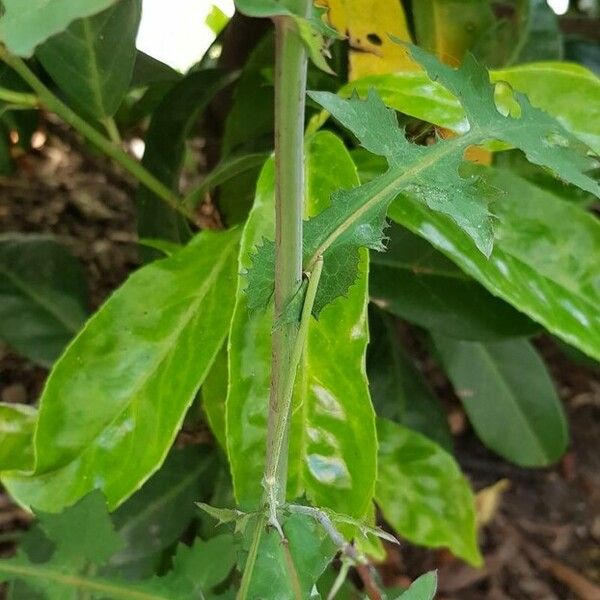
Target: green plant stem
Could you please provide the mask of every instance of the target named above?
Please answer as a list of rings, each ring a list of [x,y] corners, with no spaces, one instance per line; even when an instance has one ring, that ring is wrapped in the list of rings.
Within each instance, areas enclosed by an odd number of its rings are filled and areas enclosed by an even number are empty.
[[[0,101],[4,102],[8,104],[20,107],[33,108],[39,108],[39,101],[36,95],[16,91],[0,87]]]
[[[308,274],[309,279],[301,315],[300,323],[293,346],[287,376],[282,387],[281,414],[290,415],[293,392],[297,369],[303,353],[308,333],[308,329],[319,283],[323,265],[322,256],[316,263],[312,272]],[[277,420],[273,434],[272,446],[267,449],[273,454],[265,466],[265,485],[269,496],[270,524],[276,527],[277,519],[276,510],[277,504],[283,501],[276,496],[278,482],[277,475],[280,471],[280,464],[286,452],[285,444],[289,425],[289,418]]]
[[[300,287],[302,275],[302,223],[304,192],[304,150],[303,145],[307,58],[306,50],[291,17],[276,17],[274,21],[276,38],[275,69],[275,154],[276,176],[276,227],[275,306],[274,323],[280,322],[285,309]],[[275,329],[273,334],[272,367],[265,469],[265,481],[274,492],[278,502],[284,502],[287,482],[287,434],[289,422],[289,409],[286,404],[285,387],[292,368],[292,355],[298,331],[297,323],[287,323]],[[311,0],[288,0],[287,4],[294,14],[308,16],[311,8]],[[285,432],[283,442],[277,439],[281,431]]]
[[[195,223],[196,221],[194,214],[182,204],[179,197],[147,170],[137,161],[125,152],[116,144],[109,140],[52,93],[44,84],[29,68],[24,61],[17,57],[10,55],[4,48],[0,47],[0,58],[20,75],[29,85],[36,94],[39,102],[49,110],[55,113],[66,123],[75,129],[105,154],[117,162],[128,171],[143,185],[149,189],[176,211]]]

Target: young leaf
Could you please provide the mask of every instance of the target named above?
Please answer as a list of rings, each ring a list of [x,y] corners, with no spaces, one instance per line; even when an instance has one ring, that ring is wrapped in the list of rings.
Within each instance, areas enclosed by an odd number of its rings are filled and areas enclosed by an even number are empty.
[[[385,107],[374,91],[364,101],[354,97],[346,101],[328,92],[311,92],[311,97],[354,133],[368,151],[386,157],[390,167],[386,173],[362,186],[334,193],[330,208],[306,222],[304,229],[304,269],[310,271],[320,254],[324,256],[324,265],[314,310],[316,316],[327,303],[346,292],[356,277],[359,247],[364,246],[377,250],[383,249],[383,232],[386,212],[393,198],[403,191],[418,199],[432,211],[448,215],[471,238],[482,253],[489,257],[493,243],[492,229],[476,177],[463,177],[459,171],[462,167],[464,153],[469,146],[480,144],[490,139],[497,139],[522,149],[530,161],[550,168],[562,178],[600,196],[600,186],[584,173],[595,164],[582,153],[586,149],[557,122],[541,111],[532,107],[524,96],[517,94],[514,98],[520,109],[520,118],[500,113],[494,100],[494,87],[489,81],[488,73],[469,55],[458,70],[447,67],[423,50],[412,46],[412,54],[427,70],[431,78],[438,81],[459,98],[469,121],[469,130],[465,135],[449,140],[440,140],[430,148],[409,143],[397,124],[395,114]],[[266,244],[257,254],[248,277],[249,307],[265,307],[271,298],[274,268],[271,247]]]
[[[33,234],[6,234],[0,236],[0,339],[28,358],[45,366],[50,366],[84,323],[87,311],[87,294],[85,278],[81,265],[65,248],[49,236]]]
[[[417,544],[434,547],[447,547],[456,555],[475,565],[480,565],[482,561],[477,544],[474,499],[471,489],[451,455],[423,436],[385,419],[378,419],[379,458],[378,479],[376,493],[376,500],[386,520],[398,534]]]
[[[565,451],[568,441],[567,423],[561,403],[545,365],[528,342],[524,340],[512,340],[486,344],[460,341],[434,335],[435,346],[440,356],[443,366],[454,386],[478,435],[487,446],[505,458],[521,466],[532,467],[544,467],[556,462]]]
[[[367,340],[366,305],[367,257],[363,250],[360,257],[360,277],[345,299],[335,303],[323,312],[321,320],[310,323],[305,355],[300,367],[293,402],[290,444],[288,496],[294,497],[304,492],[318,505],[361,518],[369,506],[376,473],[376,442],[373,413],[363,366]],[[262,495],[262,465],[266,445],[267,405],[270,377],[272,312],[248,313],[248,296],[244,293],[245,279],[240,278],[229,343],[229,392],[227,400],[227,444],[236,495],[241,504],[252,508]],[[352,185],[356,180],[355,168],[341,141],[328,132],[308,140],[306,157],[308,199],[306,209],[309,214],[321,210],[328,201],[329,192],[339,186]],[[259,180],[255,204],[244,231],[240,256],[240,269],[250,267],[252,249],[274,233],[274,163],[268,161]],[[331,364],[332,351],[337,355],[335,364]]]
[[[391,217],[428,241],[494,294],[504,299],[568,343],[577,347],[592,357],[600,360],[600,292],[598,285],[600,278],[600,266],[595,258],[600,251],[600,225],[593,216],[505,170],[485,169],[486,179],[498,192],[494,210],[499,216],[497,224],[498,236],[491,258],[487,260],[478,252],[473,243],[453,222],[443,216],[426,210],[420,201],[407,194],[398,199],[389,210]]]
[[[93,317],[53,369],[43,392],[35,438],[36,463],[33,472],[4,474],[3,480],[13,496],[24,504],[40,509],[57,511],[96,488],[103,490],[112,509],[134,492],[163,462],[186,412],[225,338],[233,307],[231,288],[234,278],[239,232],[232,230],[220,233],[206,231],[200,234],[186,247],[172,256],[137,271],[111,297]],[[127,468],[120,468],[126,458]]]
[[[22,469],[29,469],[33,463],[33,435],[38,412],[32,407],[27,405],[0,403],[0,471]]]
[[[79,0],[75,2],[68,0],[28,0],[25,9],[22,0],[2,0],[3,11],[0,15],[0,41],[5,44],[8,50],[14,54],[24,57],[31,57],[36,46],[55,34],[62,32],[76,19],[91,16],[105,9],[116,2],[116,0]]]
[[[141,0],[121,0],[114,6],[96,15],[77,20],[70,25],[67,30],[51,38],[37,49],[36,56],[67,98],[70,104],[85,115],[100,120],[113,116],[119,107],[128,89],[132,74],[136,55],[135,48],[135,40],[141,16]]]
[[[175,84],[163,99],[154,112],[145,141],[146,145],[143,160],[144,167],[157,177],[160,181],[174,190],[178,188],[180,171],[185,153],[185,144],[187,137],[200,114],[216,93],[232,81],[232,75],[215,69],[193,72]],[[154,193],[144,186],[140,186],[136,198],[138,209],[138,232],[141,238],[157,238],[178,243],[185,243],[190,239],[191,234],[188,223],[177,213],[156,197]],[[147,259],[159,257],[158,253],[149,251],[144,254]]]

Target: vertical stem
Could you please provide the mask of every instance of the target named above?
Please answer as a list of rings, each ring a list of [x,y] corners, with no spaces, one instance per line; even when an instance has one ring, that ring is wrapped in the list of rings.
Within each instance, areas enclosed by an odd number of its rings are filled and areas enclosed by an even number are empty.
[[[302,274],[302,225],[304,190],[304,154],[303,145],[307,55],[293,19],[289,17],[275,17],[276,46],[275,83],[275,151],[276,173],[276,259],[275,282],[275,321],[279,320],[285,308],[300,287]],[[273,333],[272,368],[265,475],[265,484],[274,490],[278,502],[284,502],[287,482],[287,466],[289,418],[289,409],[285,400],[285,387],[292,368],[292,355],[298,330],[297,324],[292,323],[279,326]],[[288,0],[289,8],[296,14],[309,15],[311,0]],[[277,442],[278,432],[285,431],[284,442],[280,447]]]

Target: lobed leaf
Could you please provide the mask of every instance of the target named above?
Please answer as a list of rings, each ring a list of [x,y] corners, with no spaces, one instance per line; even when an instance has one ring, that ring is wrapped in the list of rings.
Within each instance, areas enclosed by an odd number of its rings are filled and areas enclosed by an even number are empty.
[[[490,71],[490,78],[493,83],[500,84],[496,90],[496,101],[503,110],[509,110],[512,97],[512,89],[526,94],[532,105],[543,110],[558,120],[565,128],[591,148],[596,154],[600,154],[600,78],[582,65],[559,62],[536,62]],[[437,81],[431,80],[425,72],[399,71],[366,77],[344,85],[338,93],[344,98],[356,93],[363,97],[372,89],[376,90],[387,106],[405,114],[460,133],[466,132],[469,125],[460,101]]]
[[[55,366],[47,382],[41,399],[39,417],[34,439],[36,460],[32,473],[3,473],[3,481],[13,496],[23,504],[50,511],[57,511],[97,488],[104,492],[112,509],[134,492],[162,464],[186,413],[225,338],[233,307],[233,298],[229,292],[235,273],[235,260],[240,232],[232,230],[220,233],[207,231],[200,234],[186,247],[172,256],[137,271],[118,289],[92,318]]]
[[[386,108],[373,90],[364,101],[355,97],[345,100],[326,92],[311,92],[311,97],[354,133],[366,149],[387,159],[389,171],[359,187],[334,193],[329,207],[304,225],[304,269],[310,271],[319,254],[324,256],[324,268],[314,310],[316,316],[327,303],[346,292],[357,276],[358,248],[364,246],[377,250],[383,249],[383,231],[387,210],[394,197],[403,191],[422,202],[431,211],[447,215],[466,233],[485,256],[490,256],[493,244],[493,234],[480,180],[476,176],[462,174],[463,156],[468,147],[496,139],[522,149],[530,161],[549,168],[565,180],[599,196],[600,186],[586,173],[595,163],[585,155],[585,147],[546,113],[532,107],[522,94],[514,95],[520,114],[518,118],[499,112],[488,73],[469,55],[457,70],[441,64],[437,59],[417,47],[411,47],[412,56],[426,68],[431,79],[438,81],[459,99],[469,121],[469,131],[463,136],[449,140],[440,140],[430,148],[410,143],[398,127],[393,112]],[[249,273],[249,306],[264,307],[270,300],[273,283],[272,257],[266,256],[272,250],[267,246],[258,251],[254,267]]]

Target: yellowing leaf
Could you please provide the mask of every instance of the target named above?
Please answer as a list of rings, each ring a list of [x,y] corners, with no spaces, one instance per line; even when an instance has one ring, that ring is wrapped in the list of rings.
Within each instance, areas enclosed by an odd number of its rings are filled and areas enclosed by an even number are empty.
[[[412,41],[403,7],[398,0],[320,0],[319,4],[329,8],[328,17],[331,25],[343,35],[347,36],[350,45],[349,60],[349,79],[354,80],[368,75],[385,74],[397,71],[418,71],[421,67],[413,61],[407,49],[393,42],[388,36],[392,35],[404,41]]]
[[[479,526],[485,526],[492,522],[499,509],[501,502],[503,493],[509,489],[510,485],[510,481],[506,479],[501,479],[495,483],[477,492],[475,499],[476,521]]]

